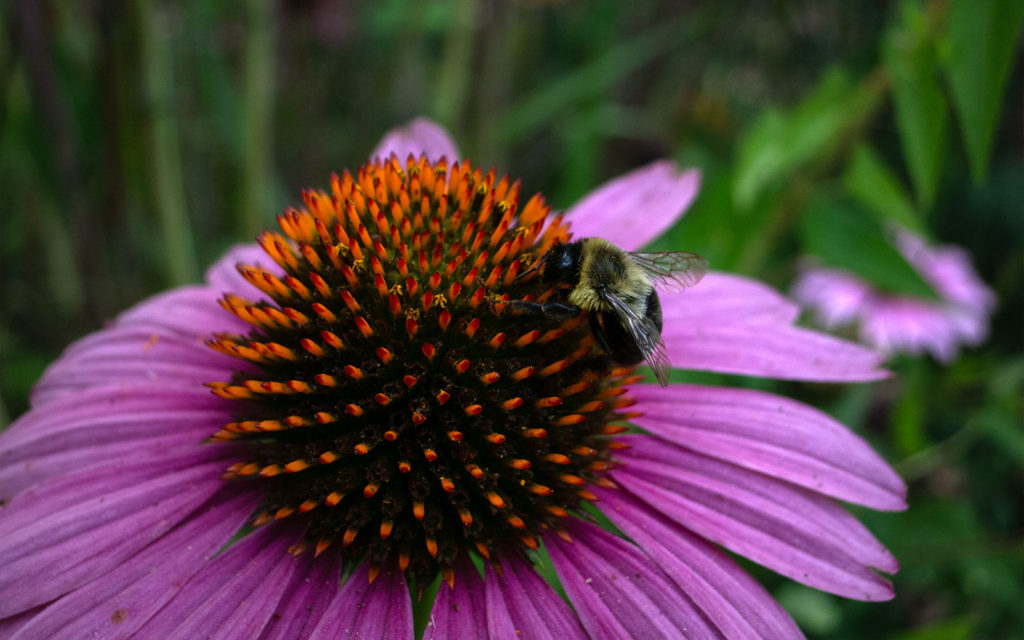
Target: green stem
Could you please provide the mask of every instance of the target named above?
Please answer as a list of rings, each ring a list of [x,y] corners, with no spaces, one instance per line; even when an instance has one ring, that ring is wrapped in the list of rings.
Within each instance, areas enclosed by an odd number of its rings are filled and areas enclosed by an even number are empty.
[[[984,426],[981,415],[975,415],[968,419],[963,426],[947,438],[902,460],[894,466],[899,475],[909,482],[913,482],[932,474],[939,468],[964,455],[984,433]]]

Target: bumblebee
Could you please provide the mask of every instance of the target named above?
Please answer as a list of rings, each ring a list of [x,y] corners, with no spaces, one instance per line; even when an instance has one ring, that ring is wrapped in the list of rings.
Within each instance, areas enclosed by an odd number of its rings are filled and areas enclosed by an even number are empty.
[[[589,237],[569,243],[555,245],[519,277],[523,278],[540,269],[540,282],[563,286],[556,299],[548,302],[516,301],[513,305],[520,310],[565,318],[587,311],[592,332],[601,347],[618,365],[635,365],[643,361],[652,368],[660,384],[666,386],[670,364],[661,335],[663,324],[661,306],[655,287],[671,292],[679,292],[699,282],[707,272],[708,262],[696,254],[685,252],[666,252],[650,253],[628,252],[601,238]]]

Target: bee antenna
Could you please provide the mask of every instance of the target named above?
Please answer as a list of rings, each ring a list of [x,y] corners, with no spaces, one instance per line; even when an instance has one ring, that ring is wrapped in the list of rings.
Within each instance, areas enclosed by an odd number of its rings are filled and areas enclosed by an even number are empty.
[[[543,256],[533,263],[533,265],[526,270],[519,274],[514,278],[514,281],[518,281],[524,278],[530,274],[540,269],[544,262]]]

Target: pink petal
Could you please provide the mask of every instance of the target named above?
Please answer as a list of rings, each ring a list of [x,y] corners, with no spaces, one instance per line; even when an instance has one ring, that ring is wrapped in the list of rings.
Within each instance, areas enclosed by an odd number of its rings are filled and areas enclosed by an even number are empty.
[[[792,295],[798,302],[814,311],[817,318],[826,328],[834,328],[853,322],[863,314],[865,305],[871,296],[871,288],[868,283],[844,271],[822,268],[812,268],[804,271],[797,279],[792,290]]]
[[[188,640],[206,637],[248,639],[257,637],[273,612],[297,560],[287,553],[288,546],[295,542],[299,534],[294,527],[270,525],[244,537],[232,545],[177,590],[173,598],[151,617],[139,631],[137,637],[173,640]],[[241,620],[234,615],[240,610],[246,614]]]
[[[637,250],[660,235],[676,221],[694,200],[699,189],[700,175],[697,170],[681,171],[672,161],[662,160],[642,167],[602,185],[568,210],[566,217],[575,238],[594,236],[605,238],[630,251]]]
[[[295,638],[307,638],[319,622],[327,613],[329,604],[339,590],[342,566],[340,553],[328,553],[315,558],[312,552],[305,552],[299,559],[300,565],[293,574],[290,584],[283,589],[285,594],[277,610],[260,637],[261,640],[289,640]]]
[[[37,482],[108,461],[160,453],[188,443],[198,443],[221,427],[230,414],[230,401],[218,398],[208,392],[140,387],[106,387],[93,389],[48,403],[25,414],[0,435],[0,498],[7,498]]]
[[[982,341],[987,333],[987,323],[984,318],[953,305],[921,301],[907,297],[878,297],[864,314],[860,331],[863,340],[883,352],[888,353],[900,352],[915,355],[928,352],[941,362],[949,362],[955,358],[961,343],[972,344]]]
[[[20,635],[19,632],[33,622],[36,617],[46,608],[46,605],[41,605],[12,616],[0,618],[0,638],[4,638],[12,640],[30,640],[37,637],[44,637],[37,635]]]
[[[77,393],[85,389],[106,384],[151,380],[161,385],[191,387],[203,382],[225,379],[232,371],[248,367],[243,361],[216,353],[204,341],[217,332],[246,333],[250,327],[232,314],[221,308],[217,301],[223,292],[235,292],[242,296],[258,299],[263,297],[258,290],[244,280],[235,267],[238,262],[261,264],[270,271],[280,273],[280,268],[256,245],[243,245],[231,250],[209,270],[212,287],[190,286],[178,288],[143,301],[119,316],[113,326],[85,337],[71,345],[47,370],[33,392],[33,406],[39,406],[63,395]]]
[[[463,557],[455,566],[455,583],[451,588],[443,581],[439,587],[424,634],[424,640],[445,640],[461,638],[483,638],[488,636],[488,617],[484,591],[485,587],[476,568],[468,558]]]
[[[633,448],[619,453],[625,467],[612,472],[614,480],[632,494],[673,520],[699,534],[784,575],[813,587],[855,599],[879,600],[892,598],[892,586],[868,568],[873,566],[890,572],[898,569],[895,560],[860,523],[832,501],[802,489],[760,474],[703,457],[650,436],[622,437]]]
[[[921,237],[905,229],[898,229],[895,238],[895,244],[906,259],[935,290],[945,299],[987,313],[994,308],[996,301],[994,293],[978,276],[971,262],[969,254],[960,247],[949,245],[937,247],[929,247]]]
[[[204,382],[229,380],[234,371],[240,368],[240,360],[216,353],[205,344],[199,335],[189,338],[168,334],[165,328],[150,324],[134,324],[127,326],[108,329],[89,335],[75,343],[56,361],[48,368],[34,390],[32,398],[33,406],[40,406],[65,395],[80,393],[88,389],[110,384],[135,385],[150,383],[155,387],[173,387],[181,389],[201,389]]]
[[[450,163],[461,159],[455,144],[446,130],[435,122],[421,117],[410,121],[406,126],[390,130],[369,156],[371,160],[375,158],[385,159],[394,154],[403,163],[410,154],[416,158],[425,153],[430,162],[445,157]]]
[[[255,494],[243,494],[214,502],[196,511],[180,526],[118,566],[107,574],[70,593],[48,607],[27,625],[19,636],[13,636],[11,640],[30,640],[35,637],[51,640],[76,640],[80,638],[103,638],[111,640],[129,637],[181,589],[188,580],[216,555],[248,518],[260,497]]]
[[[824,382],[845,382],[879,380],[888,376],[888,372],[880,368],[881,357],[868,349],[809,330],[790,326],[762,323],[736,323],[693,322],[688,324],[666,322],[662,335],[673,367],[784,379]]]
[[[213,561],[187,583],[175,597],[146,626],[140,633],[170,640],[191,640],[198,638],[250,640],[258,636],[271,617],[299,560],[287,552],[289,547],[298,540],[297,530],[286,526],[267,526],[242,539]]]
[[[398,571],[382,571],[373,583],[368,582],[368,565],[363,563],[335,596],[328,611],[310,636],[310,640],[332,640],[336,638],[358,638],[362,640],[398,640],[405,638],[412,640],[414,635],[411,601],[403,574]]]
[[[115,460],[46,480],[17,494],[3,505],[3,517],[0,521],[0,548],[8,542],[7,535],[23,535],[20,531],[33,526],[42,519],[53,517],[66,508],[81,508],[85,503],[95,500],[102,503],[107,496],[115,492],[127,491],[125,497],[134,499],[130,492],[132,488],[152,481],[161,482],[164,477],[185,470],[202,467],[221,465],[227,466],[232,455],[237,455],[238,450],[230,447],[215,447],[191,444],[147,458],[137,457]],[[89,528],[92,523],[78,521],[83,515],[79,513],[70,517],[74,521],[69,524],[76,530]],[[219,471],[207,471],[216,482],[215,487],[223,486],[219,478],[224,468]],[[104,514],[101,508],[96,512],[101,516],[113,514]]]
[[[882,510],[904,510],[906,489],[901,479],[866,443],[829,416],[808,406],[775,395],[752,390],[684,385],[672,385],[667,388],[639,384],[630,391],[645,415],[632,421],[650,433],[697,452],[777,477],[832,497]]]
[[[503,574],[499,577],[490,565],[486,567],[485,585],[490,638],[514,637],[558,640],[585,639],[587,636],[576,615],[551,587],[538,575],[533,566],[515,554],[511,554],[502,561]]]
[[[0,526],[0,566],[5,566],[0,578],[0,617],[49,601],[107,572],[165,533],[223,486],[219,478],[226,464],[223,459],[190,451],[177,455],[173,452],[123,467],[115,479],[108,470],[90,470],[51,482],[16,497],[9,505]],[[93,482],[89,475],[105,477],[106,482]]]
[[[568,598],[575,608],[583,625],[592,638],[711,638],[717,636],[690,601],[649,558],[633,545],[595,526],[580,520],[571,520],[567,529],[575,542],[569,543],[553,535],[545,536],[545,544]]]
[[[764,588],[748,575],[723,552],[681,527],[663,518],[655,512],[644,507],[624,492],[598,489],[601,510],[619,529],[633,540],[695,603],[724,638],[803,638],[802,634],[789,616]]]
[[[717,272],[710,272],[695,286],[679,294],[659,293],[662,305],[663,319],[666,325],[679,323],[686,324],[695,322],[710,324],[721,322],[730,324],[747,323],[765,323],[790,324],[797,316],[800,310],[795,304],[771,288],[759,282],[745,277]]]
[[[182,338],[204,340],[216,332],[247,333],[252,327],[217,304],[221,294],[209,287],[197,286],[184,286],[151,297],[119,315],[115,324],[121,328],[136,325],[161,328],[160,335],[178,336]],[[259,295],[250,285],[249,290]]]
[[[497,577],[492,568],[487,568],[484,581],[484,587],[485,603],[484,610],[486,618],[487,628],[486,638],[517,638],[526,635],[523,630],[519,628],[513,619],[507,606],[501,596],[500,590],[495,583]]]

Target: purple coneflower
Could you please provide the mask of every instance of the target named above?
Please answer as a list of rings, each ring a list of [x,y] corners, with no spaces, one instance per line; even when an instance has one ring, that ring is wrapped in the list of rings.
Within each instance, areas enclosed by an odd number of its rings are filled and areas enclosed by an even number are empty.
[[[816,266],[803,270],[793,287],[794,298],[812,310],[820,323],[829,329],[856,324],[861,341],[886,354],[901,353],[916,355],[927,352],[940,361],[949,362],[955,358],[961,345],[978,345],[987,338],[989,317],[996,303],[995,295],[980,279],[972,267],[969,255],[961,248],[953,246],[929,247],[921,237],[905,229],[894,229],[892,242],[906,260],[937,295],[937,299],[924,299],[906,295],[884,293],[850,272]]]
[[[303,207],[279,215],[282,233],[262,233],[258,246],[236,248],[210,269],[205,285],[180,288],[140,303],[105,329],[76,342],[47,371],[33,393],[33,408],[0,437],[0,636],[14,638],[413,638],[413,600],[436,593],[424,638],[793,638],[801,633],[781,607],[720,548],[728,549],[816,589],[866,601],[892,598],[891,585],[874,571],[895,572],[897,562],[837,500],[889,511],[904,508],[903,482],[863,441],[825,414],[787,399],[759,391],[681,384],[658,387],[607,361],[583,320],[518,314],[502,301],[553,295],[537,279],[515,278],[549,247],[570,237],[601,236],[633,251],[670,226],[696,195],[698,176],[661,161],[614,180],[562,215],[552,215],[541,197],[521,198],[518,183],[463,163],[445,131],[422,119],[386,137],[363,168],[332,179],[330,193],[306,191]],[[811,381],[856,381],[883,378],[876,356],[860,347],[791,325],[798,309],[773,290],[745,278],[713,273],[685,294],[663,296],[665,342],[675,367]],[[564,592],[563,599],[535,568],[545,553]],[[594,525],[591,510],[599,509],[622,534]]]

